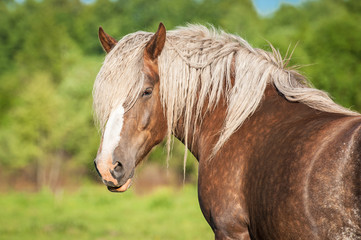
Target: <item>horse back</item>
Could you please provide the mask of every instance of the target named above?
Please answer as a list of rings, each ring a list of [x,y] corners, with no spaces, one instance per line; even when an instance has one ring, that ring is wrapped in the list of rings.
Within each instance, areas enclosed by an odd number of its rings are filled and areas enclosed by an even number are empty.
[[[247,204],[249,212],[250,234],[254,239],[361,239],[361,141],[361,118],[344,116],[337,114],[314,112],[306,117],[291,117],[273,126],[272,131],[264,135],[248,164],[248,172],[246,178],[246,188]]]
[[[307,168],[304,188],[303,193],[304,209],[312,230],[313,236],[322,238],[333,239],[361,239],[361,152],[361,118],[347,117],[342,117],[333,121],[330,127],[321,132],[319,137],[321,138],[320,144],[315,143],[318,148],[313,152],[309,152],[310,158],[306,161],[309,165]]]

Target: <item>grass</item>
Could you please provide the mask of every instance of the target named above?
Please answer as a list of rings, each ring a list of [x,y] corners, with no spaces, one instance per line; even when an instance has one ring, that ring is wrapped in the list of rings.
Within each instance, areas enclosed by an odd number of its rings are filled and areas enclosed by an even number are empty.
[[[140,197],[134,194],[131,190],[123,194],[109,193],[104,186],[85,186],[76,192],[54,195],[45,191],[38,193],[0,193],[0,239],[50,239],[54,240],[59,239],[96,239],[100,240],[115,239],[160,240],[195,239],[213,239],[213,233],[203,217],[200,210],[197,198],[196,187],[186,186],[178,191],[166,188],[160,189],[148,195]]]

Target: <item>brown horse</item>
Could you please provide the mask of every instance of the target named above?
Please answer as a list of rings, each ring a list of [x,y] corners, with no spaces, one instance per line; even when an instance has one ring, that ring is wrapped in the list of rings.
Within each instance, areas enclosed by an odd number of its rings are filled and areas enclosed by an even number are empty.
[[[102,46],[108,54],[95,82],[93,93],[95,114],[102,131],[102,138],[95,164],[98,171],[110,191],[123,192],[129,188],[135,168],[151,149],[165,138],[173,135],[182,141],[199,161],[198,195],[202,212],[218,239],[361,239],[361,116],[334,103],[325,93],[310,86],[302,75],[286,67],[287,63],[274,48],[272,53],[253,48],[240,37],[200,26],[194,25],[167,32],[161,23],[156,33],[138,32],[126,36],[118,42],[108,35],[100,27],[99,36]]]

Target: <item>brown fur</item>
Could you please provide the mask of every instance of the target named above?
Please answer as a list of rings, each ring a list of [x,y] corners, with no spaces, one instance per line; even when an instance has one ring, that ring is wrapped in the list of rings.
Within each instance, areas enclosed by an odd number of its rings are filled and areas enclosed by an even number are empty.
[[[223,114],[215,114],[203,121],[203,128],[197,138],[196,148],[190,149],[199,159],[199,198],[202,211],[215,233],[217,239],[288,239],[346,239],[358,239],[360,235],[360,215],[354,213],[360,209],[360,193],[357,189],[360,184],[361,125],[361,117],[348,117],[337,114],[319,112],[299,103],[291,103],[279,96],[273,86],[267,86],[264,100],[253,116],[239,129],[221,149],[209,165],[206,160],[212,144],[217,138],[215,134],[221,126]],[[353,156],[347,156],[344,147],[353,147]],[[346,161],[349,166],[340,170],[340,161]],[[344,177],[340,183],[335,178],[339,171]],[[221,108],[215,111],[222,112]],[[305,191],[309,192],[306,198]]]

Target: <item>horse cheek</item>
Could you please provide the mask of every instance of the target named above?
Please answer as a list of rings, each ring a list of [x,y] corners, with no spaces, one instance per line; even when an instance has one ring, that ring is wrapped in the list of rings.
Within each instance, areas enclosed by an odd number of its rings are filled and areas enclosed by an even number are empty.
[[[151,115],[150,111],[146,110],[143,114],[140,121],[140,130],[144,131],[145,130],[148,128],[150,121]]]

